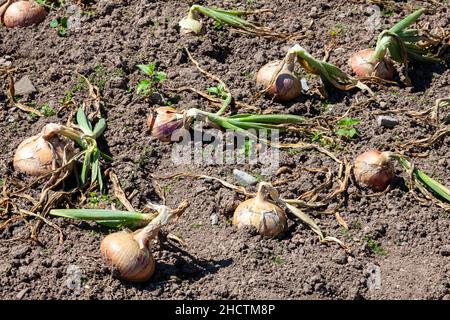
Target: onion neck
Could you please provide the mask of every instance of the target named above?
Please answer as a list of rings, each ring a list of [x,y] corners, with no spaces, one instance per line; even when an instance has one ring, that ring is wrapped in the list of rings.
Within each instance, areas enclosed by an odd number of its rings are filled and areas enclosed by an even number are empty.
[[[390,31],[386,30],[379,35],[376,47],[373,54],[372,55],[369,60],[369,62],[374,63],[376,63],[382,60],[383,60],[386,55],[388,46],[392,40],[391,41],[391,36],[389,36],[389,32]]]

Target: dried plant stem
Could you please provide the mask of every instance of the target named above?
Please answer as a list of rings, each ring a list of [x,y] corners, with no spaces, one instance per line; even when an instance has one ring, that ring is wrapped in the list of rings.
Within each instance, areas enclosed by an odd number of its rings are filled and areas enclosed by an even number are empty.
[[[127,198],[124,192],[121,187],[118,179],[116,174],[115,174],[113,170],[109,170],[108,173],[109,173],[109,177],[113,185],[115,195],[126,209],[129,211],[134,212],[136,211],[131,204]]]

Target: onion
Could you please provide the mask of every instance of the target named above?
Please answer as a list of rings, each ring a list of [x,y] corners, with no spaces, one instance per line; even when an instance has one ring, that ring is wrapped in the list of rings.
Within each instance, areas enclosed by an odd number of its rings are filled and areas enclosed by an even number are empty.
[[[48,173],[60,167],[64,164],[64,160],[73,156],[74,150],[70,142],[54,134],[52,129],[55,124],[47,124],[40,134],[28,138],[21,142],[18,147],[14,156],[13,165],[16,171],[33,176],[37,176]]]
[[[233,224],[239,227],[252,226],[256,228],[259,234],[269,237],[275,237],[282,233],[287,228],[287,218],[285,212],[280,207],[273,203],[266,200],[267,191],[265,189],[266,184],[262,183],[259,186],[258,192],[255,198],[248,199],[240,204],[235,210],[233,218]],[[272,187],[271,190],[275,190]]]
[[[109,265],[116,269],[120,278],[130,281],[141,282],[149,280],[155,271],[156,262],[148,246],[148,241],[147,241],[141,245],[135,235],[139,235],[139,231],[132,233],[128,231],[119,231],[106,236],[101,243],[100,250],[108,265]]]
[[[292,100],[300,96],[302,87],[299,80],[292,72],[293,68],[293,64],[286,64],[281,69],[282,60],[278,60],[267,63],[259,70],[256,77],[256,82],[264,87],[270,95],[274,96],[277,101],[287,101]]]
[[[183,113],[177,112],[174,108],[168,107],[160,107],[155,110],[155,114],[150,115],[147,120],[147,124],[151,131],[151,135],[161,141],[166,142],[170,142],[173,132],[183,126],[183,122],[184,117]]]
[[[387,58],[383,58],[380,60],[374,59],[372,58],[375,51],[374,49],[366,49],[356,53],[350,58],[349,62],[350,66],[356,75],[360,77],[369,77],[373,76],[387,80],[391,80],[394,75],[394,68],[392,62]]]
[[[9,5],[5,12],[3,16],[3,24],[7,27],[11,28],[18,27],[25,27],[42,22],[45,19],[47,12],[44,7],[39,5],[34,1],[18,1]]]
[[[177,220],[188,206],[188,202],[184,201],[177,208],[173,210],[168,207],[163,205],[147,204],[147,208],[158,211],[158,215],[142,229],[134,232],[124,231],[115,232],[105,237],[101,243],[100,249],[102,254],[108,265],[114,268],[118,273],[119,277],[125,280],[139,282],[146,281],[150,279],[154,272],[156,263],[151,251],[151,245],[150,241],[158,236],[161,227],[172,221]]]
[[[200,34],[204,29],[203,30],[203,25],[199,18],[197,13],[190,10],[188,16],[179,21],[180,30],[182,34]]]
[[[356,158],[354,164],[354,174],[357,181],[367,186],[376,191],[382,191],[386,189],[392,181],[394,174],[394,168],[391,159],[388,154],[377,150],[370,150],[363,153]]]

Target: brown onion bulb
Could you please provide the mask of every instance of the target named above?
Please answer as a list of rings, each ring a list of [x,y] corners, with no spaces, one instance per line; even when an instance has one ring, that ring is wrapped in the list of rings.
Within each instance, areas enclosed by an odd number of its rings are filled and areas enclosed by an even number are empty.
[[[241,203],[235,210],[233,218],[233,224],[239,227],[252,226],[256,228],[259,234],[269,237],[275,237],[282,233],[287,228],[287,218],[284,210],[275,204],[265,200],[265,198],[260,189],[256,197],[247,200]]]
[[[282,62],[281,60],[277,60],[268,63],[261,68],[258,72],[256,78],[256,82],[264,87],[270,95],[274,96],[275,100],[282,101],[287,101],[292,100],[300,96],[302,88],[301,84],[298,78],[290,71],[288,67],[279,70]],[[271,82],[274,76],[276,71],[279,71],[278,75],[276,76],[275,81]]]
[[[375,191],[382,191],[386,189],[392,181],[394,174],[394,168],[391,160],[386,153],[376,150],[370,150],[363,153],[356,158],[354,164],[354,174],[357,181],[369,187]]]
[[[108,265],[117,270],[119,277],[125,280],[137,282],[141,282],[149,280],[155,271],[156,262],[148,246],[140,246],[138,241],[134,237],[139,231],[133,233],[126,231],[119,231],[106,236],[101,243],[100,249],[102,254]]]
[[[39,134],[28,138],[19,144],[14,156],[13,163],[14,169],[19,172],[34,176],[39,176],[50,172],[62,166],[65,158],[70,159],[75,153],[70,141],[55,135],[45,133],[48,126],[53,124],[50,124],[44,127],[43,131]]]
[[[45,19],[47,12],[43,6],[41,6],[34,1],[18,1],[9,5],[5,12],[3,16],[3,24],[7,27],[11,28],[18,27],[25,27],[42,22]]]
[[[373,76],[387,80],[391,80],[394,75],[394,68],[392,62],[388,58],[384,58],[380,61],[376,61],[372,62],[370,60],[374,52],[374,49],[366,49],[353,54],[349,61],[349,64],[355,74],[360,77],[369,77]]]

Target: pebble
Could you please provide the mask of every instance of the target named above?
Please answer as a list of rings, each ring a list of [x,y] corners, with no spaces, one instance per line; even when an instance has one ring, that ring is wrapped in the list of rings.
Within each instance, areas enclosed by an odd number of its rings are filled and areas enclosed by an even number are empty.
[[[11,256],[15,259],[20,259],[24,258],[27,254],[29,252],[30,248],[29,246],[25,246],[18,249],[11,253]]]
[[[303,78],[301,78],[301,84],[302,90],[306,92],[309,91],[310,88],[309,87],[307,80]]]
[[[30,288],[24,288],[26,289],[22,289],[16,296],[17,299],[20,300],[24,297],[26,293],[28,293],[29,290],[30,292]]]
[[[28,75],[25,75],[25,76],[15,83],[14,86],[15,95],[23,95],[35,92],[37,91],[30,79]]]
[[[377,121],[378,125],[387,128],[392,128],[399,124],[398,123],[400,122],[394,117],[381,115],[377,117]]]
[[[345,252],[340,251],[332,257],[332,261],[338,264],[340,264],[342,265],[347,263],[347,256]]]
[[[443,256],[450,256],[450,245],[445,245],[443,246],[442,246],[440,250],[440,254]]]
[[[217,225],[219,220],[219,218],[217,214],[213,214],[210,216],[211,222],[212,225]]]
[[[258,181],[256,178],[249,174],[243,171],[237,169],[233,169],[233,174],[238,181],[240,183],[244,185],[255,185]]]

